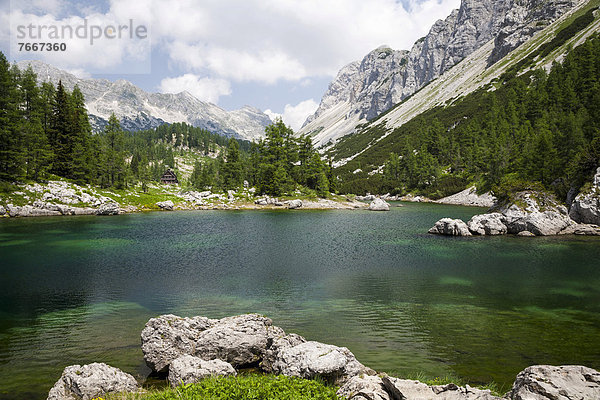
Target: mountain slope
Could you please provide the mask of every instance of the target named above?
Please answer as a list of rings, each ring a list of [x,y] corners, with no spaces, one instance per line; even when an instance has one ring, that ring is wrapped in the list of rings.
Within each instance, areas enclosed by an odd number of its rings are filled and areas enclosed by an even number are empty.
[[[328,153],[335,161],[334,165],[339,167],[354,159],[358,159],[364,153],[375,151],[373,147],[393,133],[397,129],[415,117],[435,107],[448,104],[489,84],[506,72],[522,67],[529,69],[540,67],[549,68],[553,62],[561,60],[569,48],[580,44],[593,34],[600,31],[600,11],[594,11],[595,18],[588,24],[572,34],[573,35],[544,55],[531,60],[531,56],[544,46],[548,46],[562,29],[600,6],[600,0],[593,0],[570,10],[554,22],[548,25],[532,38],[511,52],[500,61],[488,68],[489,59],[494,55],[495,40],[491,40],[457,65],[410,97],[369,123],[360,127],[359,132],[342,138]],[[381,166],[372,166],[374,170]]]
[[[176,94],[148,93],[126,80],[111,81],[104,79],[80,79],[67,72],[40,61],[22,61],[17,64],[23,70],[30,64],[40,81],[49,81],[55,84],[60,80],[67,89],[71,90],[77,84],[84,95],[91,123],[95,130],[101,130],[112,113],[118,117],[124,129],[131,130],[151,129],[165,123],[184,122],[196,127],[200,127],[219,134],[253,140],[264,136],[264,127],[271,123],[270,117],[255,108],[246,106],[239,110],[227,111],[211,103],[201,101],[187,92],[183,92]]]
[[[579,0],[507,0],[491,1],[463,0],[459,9],[454,11],[443,21],[436,22],[426,36],[416,42],[410,51],[397,51],[384,46],[372,51],[361,61],[352,63],[343,68],[327,90],[316,113],[308,118],[300,132],[312,135],[315,142],[320,145],[332,143],[341,137],[354,132],[357,126],[365,124],[408,97],[484,46],[489,46],[484,66],[489,66],[529,39],[537,32],[566,12],[581,4]]]

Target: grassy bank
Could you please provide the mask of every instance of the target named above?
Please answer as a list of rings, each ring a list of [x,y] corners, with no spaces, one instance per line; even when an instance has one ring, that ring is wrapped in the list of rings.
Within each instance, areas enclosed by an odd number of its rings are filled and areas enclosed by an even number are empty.
[[[217,377],[207,378],[197,384],[191,384],[180,386],[176,388],[156,389],[146,391],[142,393],[133,393],[108,395],[101,400],[227,400],[231,399],[244,400],[342,400],[346,398],[336,395],[338,388],[330,385],[320,380],[310,380],[292,377],[282,376],[250,374],[233,377]],[[422,374],[418,374],[405,379],[418,380],[430,386],[453,384],[460,386],[465,386],[465,382],[456,377],[440,377],[432,378]],[[506,393],[508,388],[500,387],[494,383],[476,387],[484,390],[489,389],[493,395],[500,397]]]
[[[293,399],[304,400],[334,400],[343,399],[336,395],[337,388],[326,384],[320,381],[281,376],[265,375],[247,375],[247,376],[207,378],[197,384],[184,385],[176,388],[169,388],[161,390],[153,390],[143,393],[133,393],[107,396],[103,400],[227,400],[231,399],[248,400],[289,400]]]

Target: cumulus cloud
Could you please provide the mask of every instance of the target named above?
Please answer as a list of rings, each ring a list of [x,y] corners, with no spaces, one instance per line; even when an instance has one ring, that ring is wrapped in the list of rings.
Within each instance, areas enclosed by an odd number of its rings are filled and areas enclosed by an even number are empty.
[[[302,82],[313,77],[333,77],[343,65],[361,58],[368,52],[385,43],[396,49],[409,49],[416,39],[425,35],[435,20],[448,16],[452,10],[460,5],[460,0],[225,0],[141,0],[137,1],[109,0],[105,7],[84,8],[74,7],[65,0],[14,0],[11,9],[11,33],[14,24],[33,21],[38,24],[49,24],[58,22],[81,23],[84,16],[92,23],[101,25],[126,22],[132,19],[139,24],[146,24],[152,32],[152,46],[167,57],[171,68],[187,73],[239,82],[274,84],[280,81]],[[84,43],[71,43],[67,53],[39,53],[35,56],[62,67],[95,70],[122,65],[134,65],[149,54],[150,40],[141,43],[105,40],[97,45],[85,47]]]
[[[9,15],[1,15],[0,20],[9,20],[10,48],[10,57],[16,60],[37,58],[65,69],[84,70],[88,72],[113,73],[138,73],[149,72],[151,48],[149,28],[152,14],[140,11],[126,15],[125,13],[115,13],[112,9],[107,12],[100,12],[93,8],[86,7],[86,14],[77,14],[83,11],[76,7],[70,7],[63,1],[40,2],[36,0],[21,2],[13,2]],[[39,51],[27,52],[20,48],[19,43],[62,43],[67,47],[60,51]],[[135,29],[143,25],[145,31],[139,31],[140,35],[130,34],[131,26]],[[128,28],[118,29],[120,25]],[[68,9],[70,13],[64,14]]]
[[[299,80],[312,76],[332,76],[346,63],[362,58],[366,53],[384,43],[398,49],[407,49],[420,37],[425,35],[435,20],[449,15],[452,9],[459,6],[461,0],[406,0],[404,5],[394,0],[329,0],[325,2],[318,0],[238,0],[198,2],[191,0],[178,0],[175,5],[170,1],[160,1],[153,10],[163,23],[155,24],[153,33],[159,36],[172,62],[197,71],[205,71],[238,81],[249,81],[272,83],[281,80]]]
[[[294,106],[288,104],[285,106],[282,114],[276,113],[271,110],[266,110],[265,112],[273,121],[278,118],[282,118],[283,122],[287,125],[291,127],[294,131],[298,131],[302,126],[308,116],[313,114],[318,107],[318,103],[315,102],[313,98],[303,101]]]
[[[178,93],[186,91],[201,100],[217,104],[220,97],[222,96],[231,94],[231,86],[228,81],[221,79],[212,79],[207,77],[203,78],[193,74],[184,74],[184,75],[172,78],[166,78],[161,81],[159,88],[160,92],[165,93]]]

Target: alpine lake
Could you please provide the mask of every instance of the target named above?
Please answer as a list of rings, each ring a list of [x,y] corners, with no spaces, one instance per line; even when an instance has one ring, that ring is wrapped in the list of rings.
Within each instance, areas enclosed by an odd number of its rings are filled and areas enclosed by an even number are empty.
[[[0,400],[44,399],[66,365],[104,362],[134,375],[141,383],[149,374],[140,347],[140,333],[148,319],[166,313],[217,318],[244,313],[261,313],[273,319],[274,324],[308,339],[348,347],[364,365],[401,377],[457,377],[473,385],[494,381],[507,391],[520,370],[535,364],[580,364],[600,370],[600,239],[575,237],[520,238],[511,236],[459,238],[432,236],[426,232],[441,217],[468,219],[484,209],[430,204],[394,204],[390,212],[348,211],[209,211],[157,212],[106,217],[60,217],[0,220]]]

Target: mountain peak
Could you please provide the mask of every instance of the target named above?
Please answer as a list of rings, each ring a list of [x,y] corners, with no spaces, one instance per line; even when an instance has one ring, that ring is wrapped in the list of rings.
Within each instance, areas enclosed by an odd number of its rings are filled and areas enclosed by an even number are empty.
[[[91,123],[95,131],[101,131],[113,112],[120,121],[124,129],[133,131],[152,128],[167,123],[184,122],[197,127],[201,127],[216,133],[250,140],[254,140],[264,136],[264,129],[270,122],[269,117],[256,108],[251,112],[227,111],[211,103],[201,101],[187,91],[176,94],[148,93],[129,81],[122,79],[111,81],[104,79],[81,79],[66,71],[40,61],[34,60],[16,63],[21,70],[31,65],[39,81],[48,81],[56,85],[60,80],[69,91],[77,84],[84,95]]]
[[[411,50],[393,50],[386,46],[381,46],[368,53],[361,61],[352,63],[342,68],[325,93],[316,112],[307,119],[299,133],[311,134],[316,144],[323,145],[353,132],[357,126],[372,120],[384,112],[413,94],[489,42],[493,43],[494,49],[489,61],[490,65],[499,60],[544,27],[536,21],[553,21],[584,0],[462,0],[459,9],[453,11],[446,19],[435,22],[427,35],[416,41]]]

